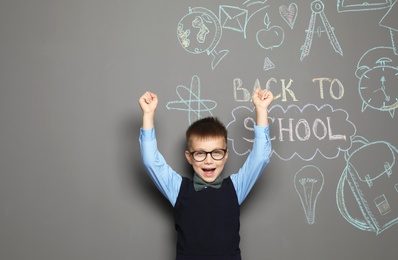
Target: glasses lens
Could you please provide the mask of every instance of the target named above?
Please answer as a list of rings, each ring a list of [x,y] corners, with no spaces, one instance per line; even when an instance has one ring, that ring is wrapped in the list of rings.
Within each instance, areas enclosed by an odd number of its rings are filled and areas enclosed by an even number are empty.
[[[225,153],[224,150],[218,149],[219,150],[215,150],[211,152],[211,157],[212,155],[213,159],[218,160],[222,160],[220,159],[224,158]]]

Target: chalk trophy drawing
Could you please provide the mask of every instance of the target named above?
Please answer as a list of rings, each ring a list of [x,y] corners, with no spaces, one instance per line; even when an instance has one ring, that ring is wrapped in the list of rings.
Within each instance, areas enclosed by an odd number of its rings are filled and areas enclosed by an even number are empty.
[[[324,5],[322,1],[316,0],[311,3],[311,8],[312,12],[308,27],[306,31],[306,38],[304,43],[301,49],[301,55],[300,59],[301,61],[307,56],[308,56],[311,48],[313,39],[316,20],[317,16],[319,15],[323,24],[324,30],[319,26],[317,30],[318,36],[321,37],[321,33],[325,32],[326,33],[333,48],[335,52],[336,52],[343,56],[343,51],[334,32],[334,28],[330,24],[324,12]]]
[[[167,109],[172,110],[188,111],[188,118],[189,124],[201,118],[202,118],[202,113],[206,113],[210,116],[212,116],[211,110],[213,110],[217,105],[216,101],[211,100],[201,99],[200,88],[200,78],[195,74],[192,78],[190,89],[181,85],[177,86],[176,91],[177,95],[179,96],[180,100],[176,101],[171,101],[166,104]]]
[[[396,57],[391,47],[383,47],[379,47],[373,48],[365,53],[358,62],[357,69],[355,74],[359,79],[358,88],[360,96],[362,100],[362,113],[368,108],[370,108],[381,111],[389,112],[389,113],[393,119],[395,111],[398,107],[398,89],[396,85],[398,78],[398,69],[397,62],[389,57],[397,58]]]
[[[361,136],[356,136],[352,142],[358,147],[345,153],[346,166],[339,180],[336,192],[336,200],[339,211],[344,218],[352,225],[360,230],[373,232],[377,235],[386,230],[398,222],[398,166],[396,163],[396,155],[398,155],[398,149],[389,143],[384,141],[380,141],[370,142]],[[349,198],[356,201],[357,205],[350,203]],[[352,212],[357,209],[356,217]]]
[[[213,12],[205,8],[199,7],[195,7],[193,8],[189,8],[189,12],[179,21],[177,28],[177,37],[182,47],[187,51],[193,54],[198,54],[207,53],[207,55],[211,55],[213,59],[211,63],[211,68],[214,70],[221,60],[230,52],[227,50],[216,51],[216,48],[222,36],[222,28],[219,20]]]
[[[297,156],[299,158],[304,161],[310,161],[314,159],[317,154],[327,159],[333,159],[339,156],[340,152],[348,150],[351,146],[351,138],[356,134],[356,127],[349,119],[349,114],[344,109],[336,109],[326,104],[320,107],[312,104],[308,104],[301,108],[295,105],[289,105],[286,109],[278,104],[272,106],[269,110],[269,118],[271,130],[271,138],[273,146],[273,153],[282,160],[288,161]]]
[[[396,0],[391,6],[390,8],[384,16],[379,23],[380,26],[388,28],[390,32],[392,47],[395,55],[398,55],[398,19],[397,21],[398,13],[398,5]]]
[[[279,12],[281,16],[289,26],[292,30],[294,27],[294,25],[297,17],[298,11],[298,7],[296,3],[291,3],[288,7],[285,5],[280,6],[279,8]]]
[[[269,49],[271,50],[278,47],[283,43],[284,39],[284,30],[279,26],[270,26],[271,23],[269,18],[268,13],[267,13],[264,18],[265,29],[261,29],[257,32],[256,37],[257,42],[261,48],[268,50]]]
[[[315,166],[311,165],[307,165],[302,168],[295,174],[294,179],[294,186],[297,193],[300,199],[306,218],[307,223],[311,225],[315,223],[315,210],[318,197],[322,190],[324,183],[324,177],[322,172]]]
[[[361,11],[380,10],[378,9],[388,8],[391,4],[391,0],[367,0],[363,1],[353,0],[338,0],[337,3],[337,8],[338,12],[344,12]]]

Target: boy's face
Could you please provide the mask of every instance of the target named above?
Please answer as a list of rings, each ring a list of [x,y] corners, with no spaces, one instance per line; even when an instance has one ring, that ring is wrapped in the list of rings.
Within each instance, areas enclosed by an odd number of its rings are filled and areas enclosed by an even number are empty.
[[[193,136],[190,143],[190,150],[185,152],[186,160],[192,165],[194,170],[200,178],[206,182],[210,183],[214,181],[221,173],[228,158],[228,151],[226,151],[225,157],[220,160],[214,160],[210,153],[207,154],[205,159],[201,162],[195,161],[191,153],[200,151],[201,152],[210,152],[219,149],[226,149],[226,145],[224,137],[214,137],[203,139]]]

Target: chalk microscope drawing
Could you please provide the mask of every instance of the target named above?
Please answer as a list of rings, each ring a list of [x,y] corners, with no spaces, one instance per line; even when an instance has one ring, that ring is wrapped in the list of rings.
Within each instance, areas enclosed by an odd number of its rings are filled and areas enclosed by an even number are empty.
[[[172,110],[188,111],[188,120],[189,124],[201,118],[204,113],[207,116],[212,116],[211,111],[218,105],[215,101],[207,99],[201,99],[200,89],[201,89],[199,76],[193,75],[191,83],[190,88],[180,85],[176,87],[176,92],[180,100],[176,101],[171,101],[166,104],[167,109]]]
[[[249,20],[258,12],[268,7],[269,6],[262,6],[249,14],[249,10],[240,7],[225,5],[219,5],[219,15],[218,17],[209,9],[202,7],[189,8],[188,12],[189,13],[182,17],[177,26],[177,37],[182,47],[188,52],[194,54],[201,54],[205,53],[212,56],[211,67],[213,71],[217,66],[226,56],[229,52],[229,50],[223,50],[217,51],[216,49],[222,37],[222,33],[223,29],[226,29],[242,33],[246,39],[246,30]],[[265,3],[266,1],[261,2],[256,2],[248,3],[248,6]]]
[[[396,84],[398,81],[398,56],[395,55],[392,47],[384,47],[380,46],[368,50],[359,60],[355,74],[359,80],[358,85],[358,89],[362,102],[362,113],[368,108],[371,108],[376,110],[388,112],[393,119],[395,111],[398,107],[398,89]]]
[[[319,26],[317,30],[318,36],[321,37],[321,35],[324,31],[326,33],[333,48],[335,52],[336,52],[343,56],[343,51],[334,32],[334,28],[330,24],[324,12],[324,5],[322,1],[316,0],[311,3],[311,10],[312,12],[307,30],[306,31],[306,38],[304,43],[301,48],[301,56],[300,58],[301,62],[306,56],[308,56],[311,48],[314,34],[315,30],[315,26],[317,17],[318,15],[321,19],[324,29]]]
[[[315,166],[311,165],[307,165],[302,168],[295,174],[294,179],[294,186],[302,205],[306,218],[307,223],[311,225],[315,223],[315,211],[318,197],[322,190],[324,183],[324,177],[322,172]]]
[[[362,1],[354,0],[338,0],[337,3],[337,8],[338,12],[347,12],[362,11],[366,11],[377,10],[387,8],[391,5],[392,0],[367,0],[360,2]]]
[[[398,149],[390,143],[383,141],[378,141],[370,142],[362,136],[355,136],[353,139],[353,148],[345,152],[346,165],[339,180],[336,191],[336,201],[339,211],[345,220],[352,225],[360,230],[373,232],[377,235],[386,230],[398,222],[398,166],[396,162],[396,157],[398,154]]]
[[[282,160],[288,161],[296,156],[304,161],[310,161],[314,159],[317,154],[322,156],[327,159],[335,159],[340,153],[340,151],[347,151],[351,146],[351,138],[356,134],[356,127],[349,119],[348,113],[344,110],[340,109],[334,109],[329,105],[324,105],[320,107],[310,104],[308,104],[302,108],[295,105],[291,105],[286,109],[279,105],[273,105],[269,110],[269,117],[271,132],[271,140],[273,144],[273,153]],[[250,150],[253,140],[254,116],[253,112],[255,108],[249,108],[245,106],[240,106],[232,110],[232,114],[233,120],[226,125],[229,132],[228,140],[232,143],[231,148],[236,154],[241,156],[247,154]]]

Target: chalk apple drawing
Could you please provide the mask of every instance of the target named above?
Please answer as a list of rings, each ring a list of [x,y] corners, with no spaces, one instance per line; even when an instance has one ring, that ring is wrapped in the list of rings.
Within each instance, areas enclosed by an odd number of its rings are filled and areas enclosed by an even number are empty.
[[[278,47],[283,43],[284,39],[284,31],[281,27],[277,26],[270,26],[270,20],[268,14],[266,14],[264,18],[264,23],[266,27],[265,29],[262,29],[257,32],[256,37],[258,43],[262,48],[267,50],[269,49],[271,50]]]

